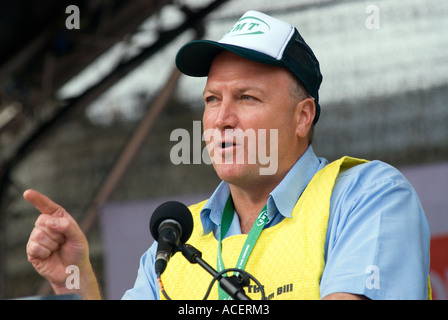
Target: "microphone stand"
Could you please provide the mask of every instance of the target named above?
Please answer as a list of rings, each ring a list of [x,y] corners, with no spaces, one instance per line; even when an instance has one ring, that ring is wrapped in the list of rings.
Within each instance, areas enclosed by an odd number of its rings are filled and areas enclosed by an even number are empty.
[[[221,288],[227,293],[235,300],[251,300],[245,293],[243,286],[246,285],[245,281],[235,275],[230,277],[224,277],[221,273],[221,275],[212,267],[206,262],[202,258],[202,253],[198,250],[192,246],[188,244],[180,244],[179,249],[182,253],[185,258],[191,263],[197,263],[215,278],[219,281]]]

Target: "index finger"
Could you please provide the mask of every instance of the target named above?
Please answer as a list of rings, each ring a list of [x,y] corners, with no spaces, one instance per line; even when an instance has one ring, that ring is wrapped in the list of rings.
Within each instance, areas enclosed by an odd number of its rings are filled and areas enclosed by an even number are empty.
[[[30,189],[29,189],[25,191],[23,195],[24,199],[36,207],[41,213],[50,215],[57,211],[57,210],[61,208],[62,207],[51,200],[51,199],[44,195],[34,190]]]

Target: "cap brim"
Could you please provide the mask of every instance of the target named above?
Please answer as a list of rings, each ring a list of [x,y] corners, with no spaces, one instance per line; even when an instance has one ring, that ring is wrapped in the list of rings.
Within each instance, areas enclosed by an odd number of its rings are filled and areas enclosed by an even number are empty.
[[[186,44],[178,51],[176,58],[176,66],[184,74],[195,77],[203,77],[207,76],[213,60],[217,54],[225,50],[232,52],[238,55],[253,61],[267,64],[283,66],[283,63],[265,54],[249,49],[241,47],[218,42],[206,40],[197,40]]]

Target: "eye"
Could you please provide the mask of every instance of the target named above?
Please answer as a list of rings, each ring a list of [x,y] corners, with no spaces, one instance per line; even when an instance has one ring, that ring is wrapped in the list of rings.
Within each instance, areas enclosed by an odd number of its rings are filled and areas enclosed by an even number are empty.
[[[245,103],[248,104],[257,104],[261,102],[261,100],[256,96],[247,94],[243,94],[240,96],[240,100]]]
[[[211,95],[209,96],[204,97],[204,102],[207,104],[209,104],[217,101],[218,100],[216,96]]]
[[[256,100],[253,96],[247,95],[242,95],[241,98],[243,100]]]

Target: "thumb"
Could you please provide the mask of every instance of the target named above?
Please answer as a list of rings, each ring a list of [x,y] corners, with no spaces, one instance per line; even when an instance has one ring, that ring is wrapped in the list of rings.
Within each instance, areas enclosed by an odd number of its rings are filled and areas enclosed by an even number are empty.
[[[64,214],[62,217],[48,216],[45,223],[48,228],[54,232],[61,234],[65,237],[67,241],[73,242],[81,244],[85,244],[86,240],[85,236],[83,232],[76,221],[64,210]]]

